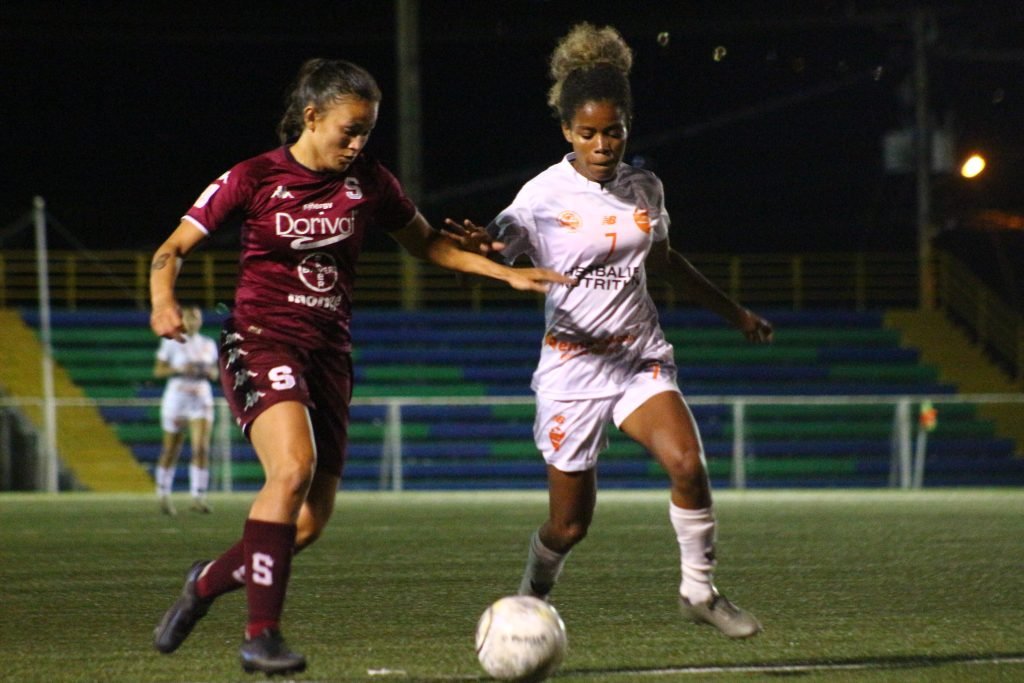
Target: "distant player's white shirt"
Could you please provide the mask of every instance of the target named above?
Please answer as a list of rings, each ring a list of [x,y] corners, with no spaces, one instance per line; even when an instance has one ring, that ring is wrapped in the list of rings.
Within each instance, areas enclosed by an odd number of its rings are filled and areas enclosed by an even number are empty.
[[[168,432],[177,433],[187,421],[195,419],[213,420],[213,395],[210,382],[204,378],[175,377],[168,379],[161,403],[161,423],[164,430]],[[199,333],[186,337],[184,343],[169,339],[162,339],[156,354],[157,359],[166,363],[176,372],[184,372],[189,365],[201,365],[205,367],[216,367],[218,355],[217,343],[212,339]]]
[[[545,308],[546,330],[540,358],[531,386],[538,395],[558,400],[615,396],[636,373],[649,366],[655,374],[660,364],[674,371],[673,350],[660,329],[655,306],[647,290],[644,263],[653,242],[667,239],[670,220],[665,208],[662,183],[653,173],[620,163],[615,178],[603,185],[587,179],[571,166],[574,155],[570,154],[526,183],[513,201],[487,228],[493,237],[507,244],[502,254],[510,264],[520,255],[527,255],[535,266],[548,268],[579,279],[578,286],[552,285],[547,295]]]

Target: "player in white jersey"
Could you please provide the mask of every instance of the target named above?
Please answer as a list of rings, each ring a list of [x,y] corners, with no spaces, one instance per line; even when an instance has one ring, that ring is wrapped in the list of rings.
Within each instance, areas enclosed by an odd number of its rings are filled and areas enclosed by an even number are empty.
[[[209,454],[213,415],[213,395],[210,382],[219,378],[217,343],[199,332],[202,324],[201,310],[196,305],[182,308],[182,320],[185,331],[183,342],[170,339],[162,339],[156,355],[154,374],[155,378],[168,380],[162,397],[160,416],[163,434],[161,451],[155,471],[156,491],[162,512],[173,516],[176,512],[171,496],[177,463],[184,443],[186,426],[190,435],[191,453],[189,475],[192,510],[204,513],[211,512],[206,497],[209,480]]]
[[[726,296],[668,244],[669,219],[659,178],[622,162],[632,116],[632,101],[628,77],[633,54],[614,28],[579,24],[559,44],[550,60],[554,85],[548,97],[573,152],[525,184],[512,203],[483,231],[468,221],[461,226],[464,238],[498,250],[507,261],[525,254],[536,264],[576,277],[577,285],[553,287],[546,296],[546,330],[540,358],[532,383],[538,402],[533,436],[548,466],[549,518],[533,535],[519,592],[547,599],[570,550],[587,534],[596,501],[596,466],[599,453],[607,446],[606,425],[610,421],[652,453],[671,478],[670,519],[677,535],[681,558],[680,608],[687,619],[713,625],[731,638],[750,637],[761,631],[760,621],[721,595],[712,582],[716,528],[710,487],[698,427],[677,386],[672,346],[665,341],[646,282],[647,275],[657,276],[700,305],[720,315],[755,343],[771,341],[772,325]]]

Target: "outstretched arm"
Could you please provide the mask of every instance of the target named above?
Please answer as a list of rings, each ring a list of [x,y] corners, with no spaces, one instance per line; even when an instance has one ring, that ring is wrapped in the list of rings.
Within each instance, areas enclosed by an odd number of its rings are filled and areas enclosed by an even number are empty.
[[[459,223],[450,218],[446,218],[445,223],[448,227],[444,235],[456,241],[461,249],[474,253],[478,253],[493,257],[498,252],[506,248],[504,243],[493,239],[486,229],[475,224],[471,220],[466,219]]]
[[[182,260],[206,235],[194,225],[183,220],[176,229],[156,251],[152,260],[150,273],[151,327],[156,335],[184,342],[184,327],[178,302],[175,293],[175,284]]]
[[[772,341],[773,329],[769,322],[736,302],[698,271],[683,255],[671,248],[667,239],[659,242],[654,242],[645,263],[645,268],[649,276],[661,279],[699,305],[715,313],[742,332],[748,340],[757,343],[768,343]]]
[[[431,228],[423,216],[419,213],[403,228],[392,233],[392,237],[414,257],[429,261],[444,268],[465,273],[480,275],[506,282],[515,289],[546,292],[551,283],[571,284],[573,279],[551,270],[540,268],[511,268],[490,260],[476,251],[467,251],[459,240],[445,235]]]

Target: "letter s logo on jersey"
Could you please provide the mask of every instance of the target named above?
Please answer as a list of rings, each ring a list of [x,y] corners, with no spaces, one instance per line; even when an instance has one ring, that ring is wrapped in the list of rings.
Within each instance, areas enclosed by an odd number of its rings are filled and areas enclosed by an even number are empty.
[[[360,199],[363,197],[363,193],[359,183],[358,178],[352,177],[346,177],[345,180],[346,196],[350,199]]]

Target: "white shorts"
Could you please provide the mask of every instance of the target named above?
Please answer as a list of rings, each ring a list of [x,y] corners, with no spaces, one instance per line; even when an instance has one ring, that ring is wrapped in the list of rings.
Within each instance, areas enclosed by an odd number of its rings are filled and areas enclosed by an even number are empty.
[[[212,423],[213,419],[213,396],[209,383],[187,383],[172,379],[162,397],[160,414],[162,429],[166,432],[178,434],[191,420],[202,419]]]
[[[611,396],[591,399],[555,400],[537,396],[534,429],[535,442],[546,463],[563,472],[585,471],[595,468],[599,454],[609,445],[605,426],[611,421],[617,428],[631,414],[652,396],[669,391],[681,394],[676,381],[676,367],[662,364],[656,376],[648,368],[638,372],[622,387],[621,393]]]

